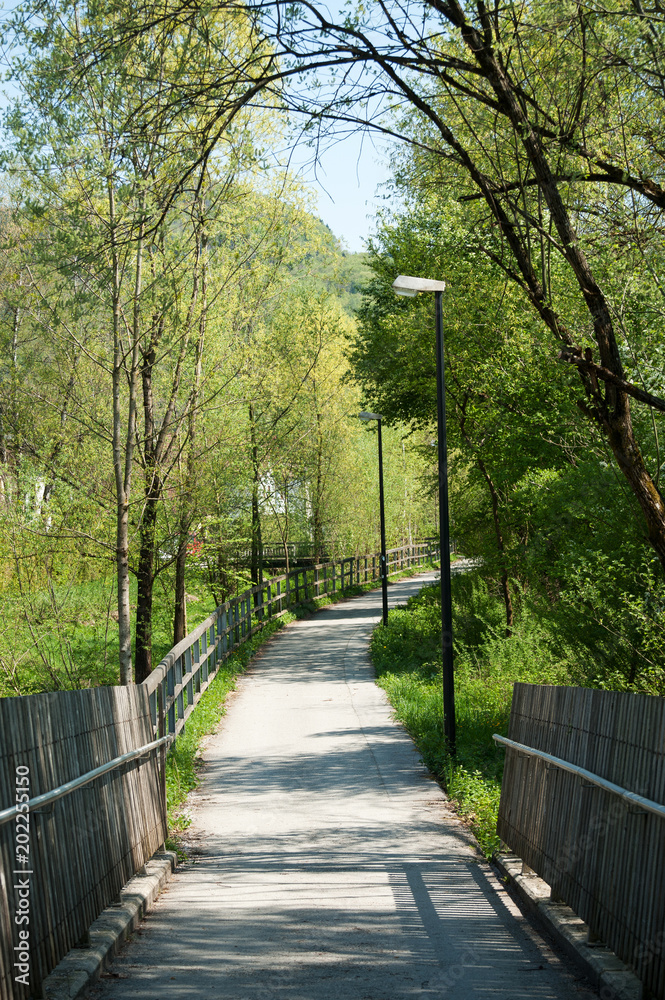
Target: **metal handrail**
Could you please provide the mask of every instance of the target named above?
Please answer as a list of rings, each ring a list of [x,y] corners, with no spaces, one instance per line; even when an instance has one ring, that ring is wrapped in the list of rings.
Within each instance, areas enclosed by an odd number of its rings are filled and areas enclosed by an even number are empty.
[[[173,741],[174,737],[169,734],[139,748],[122,755],[50,791],[39,795],[29,800],[27,804],[28,808],[27,812],[49,805],[79,788],[125,763],[150,752],[165,743]],[[0,827],[8,822],[20,813],[26,814],[26,809],[13,806],[0,812]]]
[[[618,796],[631,805],[636,806],[661,818],[665,818],[665,805],[661,804],[630,791],[591,772],[586,769],[540,750],[518,743],[494,733],[493,740],[498,743],[524,754],[536,757],[582,778]]]

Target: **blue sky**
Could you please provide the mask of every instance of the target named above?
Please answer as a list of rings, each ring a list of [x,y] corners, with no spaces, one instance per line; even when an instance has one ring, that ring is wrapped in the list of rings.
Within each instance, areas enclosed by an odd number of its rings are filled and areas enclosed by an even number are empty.
[[[374,228],[374,218],[379,207],[386,204],[382,196],[383,187],[389,176],[386,147],[376,146],[369,137],[354,134],[341,138],[322,152],[315,169],[311,163],[312,150],[297,151],[292,161],[301,166],[302,176],[318,196],[318,214],[353,253],[364,250],[364,241]]]

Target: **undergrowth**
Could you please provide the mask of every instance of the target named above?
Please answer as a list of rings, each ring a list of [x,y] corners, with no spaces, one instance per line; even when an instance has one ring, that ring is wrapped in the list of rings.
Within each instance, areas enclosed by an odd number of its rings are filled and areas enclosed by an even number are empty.
[[[504,753],[491,738],[494,733],[506,735],[514,681],[555,684],[569,683],[570,667],[565,651],[555,648],[550,636],[539,627],[538,622],[525,608],[510,638],[506,638],[499,606],[477,574],[453,577],[453,610],[455,629],[455,687],[457,734],[457,755],[453,761],[446,753],[443,731],[440,594],[439,585],[428,587],[410,599],[406,607],[390,612],[388,626],[377,626],[371,639],[371,653],[379,685],[386,691],[397,717],[413,738],[429,771],[442,783],[461,816],[470,824],[484,854],[489,857],[500,847],[496,829]]]

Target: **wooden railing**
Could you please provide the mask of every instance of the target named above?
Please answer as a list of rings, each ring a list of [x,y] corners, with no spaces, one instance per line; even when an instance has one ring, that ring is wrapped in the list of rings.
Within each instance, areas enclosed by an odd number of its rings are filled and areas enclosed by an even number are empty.
[[[662,889],[665,878],[665,699],[623,692],[515,684],[508,737],[516,745],[507,747],[497,831],[506,845],[551,886],[553,898],[565,902],[587,923],[591,937],[601,940],[634,970],[652,995],[665,1000],[665,905]]]
[[[223,604],[165,657],[143,685],[45,693],[0,700],[0,1000],[17,1000],[41,995],[41,982],[67,952],[79,942],[103,909],[116,900],[123,885],[146,863],[166,838],[165,752],[168,736],[181,732],[187,718],[227,655],[269,621],[302,602],[378,578],[379,557],[372,556],[342,560],[277,576]],[[438,549],[429,543],[390,551],[391,571],[417,566],[438,556]]]
[[[380,556],[375,554],[347,558],[306,568],[296,568],[287,574],[272,577],[220,606],[166,655],[142,685],[149,695],[155,735],[178,734],[221,665],[234,649],[264,627],[265,623],[304,602],[339,592],[350,586],[379,580]],[[386,555],[389,576],[439,558],[439,545],[432,540],[388,550]]]

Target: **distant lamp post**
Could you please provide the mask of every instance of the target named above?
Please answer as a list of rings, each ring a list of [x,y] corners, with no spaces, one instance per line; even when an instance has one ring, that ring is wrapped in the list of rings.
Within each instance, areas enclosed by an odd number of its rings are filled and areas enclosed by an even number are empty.
[[[450,558],[450,540],[445,403],[445,374],[442,305],[442,294],[445,289],[445,282],[401,275],[394,280],[392,288],[399,295],[413,297],[420,292],[435,292],[435,302],[438,446],[439,509],[441,564],[441,609],[442,631],[444,733],[449,752],[454,755],[456,751],[456,725],[455,721],[452,612]]]
[[[361,420],[366,421],[377,420],[378,429],[379,488],[380,514],[381,549],[380,564],[380,573],[382,584],[383,624],[387,626],[388,620],[387,564],[386,552],[385,517],[382,449],[382,415],[363,411],[358,415]]]

